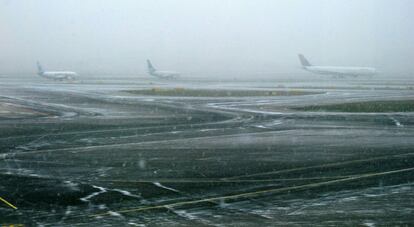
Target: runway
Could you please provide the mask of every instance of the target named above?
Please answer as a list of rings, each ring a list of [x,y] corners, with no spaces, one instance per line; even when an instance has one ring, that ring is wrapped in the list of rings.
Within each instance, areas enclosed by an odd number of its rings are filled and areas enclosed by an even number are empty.
[[[62,83],[38,79],[26,80],[3,76],[0,85],[0,196],[11,205],[0,201],[0,225],[13,224],[52,226],[82,226],[99,225],[140,226],[185,225],[208,226],[253,226],[258,225],[327,226],[348,225],[352,226],[407,225],[411,223],[414,212],[414,111],[370,112],[306,111],[298,108],[310,106],[377,101],[414,101],[414,80],[355,80],[307,81],[279,80],[258,82],[246,81],[153,81],[128,78],[99,80],[91,79],[70,83]],[[158,96],[157,91],[166,91],[173,94]],[[142,90],[156,92],[152,95],[138,93]]]

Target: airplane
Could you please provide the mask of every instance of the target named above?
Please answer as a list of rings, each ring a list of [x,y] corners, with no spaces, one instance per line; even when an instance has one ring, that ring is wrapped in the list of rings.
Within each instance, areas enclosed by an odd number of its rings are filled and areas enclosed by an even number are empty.
[[[42,67],[38,61],[37,63],[38,72],[37,74],[42,77],[49,79],[60,81],[66,81],[70,80],[71,81],[75,80],[75,77],[79,75],[75,72],[69,71],[44,71]]]
[[[330,66],[315,66],[311,65],[307,59],[301,54],[298,55],[298,56],[303,69],[310,72],[318,74],[327,75],[331,75],[337,77],[341,77],[350,76],[354,77],[361,76],[372,76],[378,73],[378,72],[375,68],[369,67],[352,67]]]
[[[172,71],[159,71],[153,67],[153,66],[150,60],[147,59],[147,63],[148,73],[153,76],[162,79],[177,79],[179,76],[180,78],[180,73]]]

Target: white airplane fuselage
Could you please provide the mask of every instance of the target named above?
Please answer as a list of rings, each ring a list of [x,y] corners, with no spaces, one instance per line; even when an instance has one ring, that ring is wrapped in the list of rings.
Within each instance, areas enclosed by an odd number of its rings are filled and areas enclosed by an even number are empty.
[[[378,72],[375,68],[369,67],[352,67],[330,66],[315,66],[311,64],[310,63],[302,54],[299,54],[298,56],[303,69],[310,72],[318,74],[329,75],[340,77],[351,76],[355,77],[360,76],[371,76],[377,74]]]
[[[378,72],[375,68],[367,67],[349,67],[329,66],[303,66],[303,68],[307,71],[314,73],[326,75],[343,76],[371,76],[377,74]]]
[[[175,79],[179,77],[180,75],[180,73],[172,71],[152,71],[154,72],[149,72],[149,74],[155,77],[161,78],[162,79]]]
[[[39,62],[37,62],[37,70],[38,68],[37,74],[42,77],[49,79],[61,81],[68,80],[73,81],[71,80],[75,80],[75,78],[78,74],[76,72],[70,71],[45,71]]]
[[[79,75],[75,72],[67,71],[48,71],[44,72],[38,73],[39,76],[49,79],[57,80],[61,81],[66,80],[74,80],[77,75]]]

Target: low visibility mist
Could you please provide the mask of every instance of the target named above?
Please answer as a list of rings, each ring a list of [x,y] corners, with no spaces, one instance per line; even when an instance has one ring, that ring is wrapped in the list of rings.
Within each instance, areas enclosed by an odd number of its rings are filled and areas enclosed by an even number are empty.
[[[414,205],[414,0],[101,0],[0,0],[0,226],[308,226],[412,226]]]
[[[328,0],[258,1],[227,0],[195,1],[190,0],[146,1],[125,0],[121,1],[80,0],[60,1],[47,0],[31,1],[20,1],[0,0],[0,74],[20,74],[35,73],[35,63],[38,59],[48,68],[73,70],[83,74],[120,74],[137,75],[146,73],[145,59],[150,59],[160,68],[176,70],[190,76],[238,74],[242,76],[258,73],[271,77],[278,73],[292,73],[301,72],[297,54],[304,53],[312,63],[322,65],[367,66],[375,67],[388,76],[413,72],[414,46],[414,18],[412,14],[414,2],[407,0],[388,1],[384,0],[368,0],[332,1]]]

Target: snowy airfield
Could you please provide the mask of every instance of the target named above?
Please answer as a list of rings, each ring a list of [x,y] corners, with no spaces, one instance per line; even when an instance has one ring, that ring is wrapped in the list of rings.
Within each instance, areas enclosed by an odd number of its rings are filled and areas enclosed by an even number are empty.
[[[414,81],[382,80],[279,81],[251,82],[223,81],[155,81],[127,79],[109,80],[90,79],[71,83],[61,83],[34,78],[30,81],[3,76],[0,86],[0,196],[18,209],[0,201],[0,225],[13,224],[53,226],[84,226],[109,224],[121,226],[171,225],[213,226],[270,225],[348,225],[352,226],[401,225],[413,223],[414,209],[414,111],[407,109],[382,112],[300,110],[301,107],[352,103],[378,101],[414,101]]]

